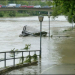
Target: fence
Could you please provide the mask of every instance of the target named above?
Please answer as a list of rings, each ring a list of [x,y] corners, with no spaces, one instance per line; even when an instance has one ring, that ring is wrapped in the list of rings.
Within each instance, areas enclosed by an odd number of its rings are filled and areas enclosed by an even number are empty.
[[[28,52],[29,55],[28,55],[31,62],[30,54],[31,55],[30,53],[33,52],[35,52],[33,53],[37,55],[38,56],[40,56],[40,50],[29,50],[31,51],[12,51],[0,52],[0,54],[4,54],[4,59],[0,59],[0,62],[4,61],[4,67],[6,67],[6,63],[7,65],[6,61],[9,60],[13,59],[13,66],[15,66],[15,60],[18,59],[22,58],[22,65],[23,63],[24,58],[26,58],[27,56],[24,57],[25,54],[23,53],[26,52],[24,53]],[[13,57],[11,58],[7,58],[6,55],[7,57],[7,53],[13,53]],[[22,53],[22,56],[20,57],[15,57],[16,52],[18,53]],[[39,55],[38,55],[36,53],[37,52],[39,52]]]

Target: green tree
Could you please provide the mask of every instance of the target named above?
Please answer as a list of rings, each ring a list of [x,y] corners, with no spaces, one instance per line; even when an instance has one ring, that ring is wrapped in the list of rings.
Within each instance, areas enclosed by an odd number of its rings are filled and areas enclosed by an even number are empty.
[[[50,6],[52,5],[52,2],[50,1],[45,2]]]
[[[6,5],[6,1],[2,1],[2,0],[0,2],[0,4],[5,5]]]
[[[9,14],[10,17],[15,17],[16,15],[16,11],[10,11]]]
[[[0,17],[3,17],[4,16],[4,12],[2,11],[0,11]]]
[[[68,20],[71,24],[72,21],[72,18],[74,18],[74,23],[75,21],[75,17],[73,17],[75,14],[75,1],[73,0],[53,0],[53,6],[54,4],[53,11],[52,15],[55,17],[62,14],[63,15],[68,16]]]

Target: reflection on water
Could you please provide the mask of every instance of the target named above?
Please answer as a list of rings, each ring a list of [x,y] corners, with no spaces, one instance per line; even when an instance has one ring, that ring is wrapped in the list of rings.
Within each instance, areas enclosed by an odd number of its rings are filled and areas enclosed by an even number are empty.
[[[42,55],[41,62],[39,59],[38,65],[31,66],[23,68],[9,72],[9,74],[14,74],[12,73],[17,74],[38,74],[40,73],[50,66],[52,66],[56,64],[61,64],[63,63],[70,64],[68,63],[73,64],[75,63],[75,54],[74,56],[75,51],[74,46],[75,42],[74,41],[74,37],[70,38],[64,37],[51,37],[53,38],[46,37],[42,37]],[[3,51],[9,51],[14,48],[17,49],[21,50],[21,49],[25,47],[25,44],[31,44],[31,49],[29,50],[39,50],[40,48],[40,37],[26,36],[28,37],[19,37],[19,33],[20,35],[22,31],[24,25],[27,25],[29,27],[30,31],[34,31],[35,33],[36,29],[38,32],[40,28],[40,22],[39,24],[38,17],[36,16],[34,17],[29,17],[13,18],[0,18],[0,35],[1,33],[0,40],[0,52]],[[60,19],[56,18],[56,20],[51,19],[51,26],[50,35],[56,36],[59,35],[68,35],[63,32],[63,31],[69,27],[71,27],[71,24],[66,21],[64,17],[62,17],[61,15]],[[43,31],[47,31],[48,33],[49,29],[48,31],[49,24],[47,15],[46,17],[45,15],[44,20],[42,24],[42,29]],[[61,17],[63,18],[63,22],[61,18]],[[1,56],[0,56],[1,58],[3,57]],[[1,62],[2,66],[3,64]],[[1,68],[1,65],[0,66]]]

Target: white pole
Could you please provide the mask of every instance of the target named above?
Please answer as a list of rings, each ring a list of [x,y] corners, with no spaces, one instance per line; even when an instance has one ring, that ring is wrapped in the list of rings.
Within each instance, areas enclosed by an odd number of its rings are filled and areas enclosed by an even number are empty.
[[[48,11],[48,15],[49,21],[49,38],[50,36],[50,11]]]

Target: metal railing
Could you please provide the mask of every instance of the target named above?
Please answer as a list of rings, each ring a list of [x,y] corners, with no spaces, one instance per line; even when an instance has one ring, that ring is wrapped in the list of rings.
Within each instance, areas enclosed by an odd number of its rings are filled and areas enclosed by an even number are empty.
[[[24,56],[26,52],[28,52],[29,54],[28,55],[30,56],[32,54],[29,53],[33,52],[35,52],[33,53],[37,55],[38,56],[40,56],[40,50],[29,50],[31,51],[12,51],[0,52],[0,54],[4,54],[4,59],[0,59],[0,62],[4,61],[4,67],[6,67],[6,63],[7,65],[6,61],[9,60],[13,59],[13,66],[15,66],[15,60],[18,59],[22,58],[22,65],[23,63],[24,58],[28,57],[26,56]],[[13,53],[13,57],[11,58],[7,58],[6,55],[7,57],[7,53]],[[15,57],[16,52],[21,53],[22,53],[22,56],[20,57]],[[35,53],[38,52],[39,52],[39,55],[38,55]]]

